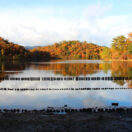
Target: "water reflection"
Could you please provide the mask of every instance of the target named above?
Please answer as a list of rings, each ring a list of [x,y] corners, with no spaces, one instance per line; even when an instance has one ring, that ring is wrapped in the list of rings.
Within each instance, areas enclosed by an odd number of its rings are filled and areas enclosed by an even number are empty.
[[[0,99],[1,97],[0,104],[1,108],[19,108],[36,109],[40,109],[48,107],[46,106],[51,106],[55,107],[64,106],[64,104],[66,104],[71,107],[77,108],[97,107],[110,106],[112,102],[118,102],[119,104],[119,106],[132,106],[132,98],[131,91],[129,90],[115,91],[109,90],[107,91],[65,91],[44,91],[38,92],[40,91],[21,92],[17,92],[13,91],[9,92],[0,92]]]
[[[131,106],[132,101],[131,89],[122,89],[124,90],[118,89],[120,90],[87,90],[69,91],[65,90],[63,91],[59,90],[47,91],[24,91],[22,92],[18,91],[4,90],[0,91],[0,107],[5,108],[31,108],[29,109],[36,108],[42,108],[48,106],[62,106],[66,104],[72,107],[80,108],[81,107],[109,106],[113,102],[118,102],[122,106]],[[9,77],[60,77],[71,76],[76,77],[74,76],[97,77],[104,77],[108,76],[115,77],[132,77],[132,62],[114,62],[92,61],[83,60],[71,61],[60,60],[54,61],[56,60],[49,62],[33,62],[29,63],[23,62],[6,62],[0,63],[0,78],[8,76]],[[96,81],[91,81],[93,80],[87,81],[41,81],[9,81],[5,80],[0,82],[0,88],[28,88],[32,89],[37,88],[108,88],[110,87],[117,88],[121,87],[132,88],[132,80],[122,80],[102,81],[104,80]]]
[[[14,74],[18,74],[25,69],[25,64],[17,61],[12,61],[10,62],[0,62],[0,78],[4,78],[9,76],[10,75]],[[0,81],[1,83],[1,79]]]
[[[130,62],[120,62],[116,61],[110,62],[101,62],[101,61],[97,63],[94,61],[96,63],[90,63],[93,61],[91,61],[88,63],[87,64],[85,60],[84,63],[77,63],[76,61],[71,63],[66,63],[62,61],[61,63],[42,63],[38,64],[34,63],[35,64],[30,66],[34,69],[45,70],[51,70],[55,73],[53,74],[58,74],[64,76],[78,76],[82,75],[84,76],[94,74],[102,70],[106,75],[104,76],[107,76],[108,71],[111,71],[111,76],[114,77],[132,77],[132,63]],[[112,81],[122,86],[124,85],[126,81],[124,80],[114,80]],[[132,81],[128,80],[130,81],[127,81],[129,89],[131,86],[132,88]]]
[[[104,75],[103,73],[104,76],[119,77],[132,77],[132,63],[130,62],[120,62],[112,61],[114,62],[91,61],[82,60],[70,61],[54,61],[56,60],[49,62],[36,62],[28,64],[23,62],[6,62],[0,63],[0,78],[3,78],[12,74],[18,74],[23,71],[30,70],[36,70],[40,71],[39,74],[40,74],[41,71],[47,71],[48,73],[46,76],[50,76],[52,71],[53,75],[54,76],[58,76],[56,75],[65,76],[85,76],[94,75],[94,76],[101,71],[103,71]],[[132,86],[132,81],[130,80],[113,80],[113,82],[114,82],[121,86],[125,85],[126,82],[128,86],[130,89]],[[41,75],[36,74],[38,77]],[[28,73],[26,76],[29,75]],[[110,75],[109,73],[110,71]],[[32,72],[31,74],[33,74]],[[45,73],[44,75],[45,76]]]
[[[32,66],[31,64],[31,68],[35,69],[44,70],[51,70],[55,73],[53,74],[59,74],[63,76],[78,76],[83,75],[85,76],[89,74],[93,74],[99,71],[100,69],[99,65],[100,66],[98,63],[76,63],[78,62],[67,63],[63,62],[65,63],[60,62],[62,63],[50,63],[44,64],[46,63],[42,63],[36,64],[35,62]]]

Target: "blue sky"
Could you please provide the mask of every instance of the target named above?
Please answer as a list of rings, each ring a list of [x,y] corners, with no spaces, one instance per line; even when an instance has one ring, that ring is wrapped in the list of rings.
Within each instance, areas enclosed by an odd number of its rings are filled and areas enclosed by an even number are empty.
[[[110,46],[113,37],[120,35],[126,35],[130,32],[132,32],[132,25],[131,27],[132,19],[132,1],[130,0],[71,0],[0,0],[0,14],[1,18],[0,23],[0,36],[9,39],[9,40],[26,46],[35,45],[45,45],[50,44],[64,40],[76,40],[92,42],[98,44],[103,45]]]

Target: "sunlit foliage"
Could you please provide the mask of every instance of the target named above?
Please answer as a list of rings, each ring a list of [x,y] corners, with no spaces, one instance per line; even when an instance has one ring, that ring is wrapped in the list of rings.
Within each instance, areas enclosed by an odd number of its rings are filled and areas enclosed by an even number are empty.
[[[111,48],[104,48],[100,54],[102,59],[106,59],[109,60],[109,59],[116,60],[127,60],[132,59],[132,33],[130,33],[129,32],[128,37],[122,36],[124,35],[118,36],[115,38],[114,37],[111,45]]]
[[[10,41],[3,39],[1,36],[0,39],[0,60],[11,59],[16,60],[14,59],[19,59],[26,58],[28,56],[28,52],[24,47],[17,44],[15,44],[11,42],[8,42]]]
[[[100,59],[100,52],[103,48],[100,46],[96,45],[92,43],[87,43],[86,41],[82,42],[78,41],[61,41],[63,42],[56,43],[52,45],[43,47],[36,48],[31,50],[31,52],[37,52],[35,51],[43,52],[47,52],[51,54],[49,55],[53,58],[64,58],[81,59]]]

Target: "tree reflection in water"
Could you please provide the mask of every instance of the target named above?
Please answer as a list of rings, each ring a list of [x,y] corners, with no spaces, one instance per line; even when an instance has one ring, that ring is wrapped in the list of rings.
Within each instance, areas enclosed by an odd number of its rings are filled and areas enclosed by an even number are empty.
[[[17,74],[25,69],[25,68],[30,67],[31,69],[44,70],[52,70],[56,76],[58,74],[64,76],[84,76],[93,75],[99,72],[99,71],[103,71],[107,76],[109,70],[111,72],[111,76],[114,77],[132,77],[132,62],[126,61],[127,62],[115,61],[111,62],[91,63],[85,63],[85,60],[84,63],[54,63],[43,63],[29,64],[22,62],[17,62],[13,61],[15,62],[1,62],[0,65],[0,78],[2,78],[11,74]],[[112,81],[122,86],[126,83],[127,83],[128,87],[131,88],[132,88],[132,80],[114,80]]]
[[[77,76],[84,75],[82,76],[90,75],[94,74],[102,70],[106,75],[109,72],[107,71],[111,71],[111,77],[132,77],[132,62],[112,61],[114,62],[110,62],[94,63],[62,63],[56,63],[46,64],[32,65],[30,66],[34,69],[45,70],[53,70],[54,74],[59,74],[65,76]],[[132,81],[130,80],[114,80],[112,81],[122,86],[127,82],[129,88],[132,87]]]
[[[25,69],[25,63],[24,62],[14,61],[9,61],[7,62],[0,62],[0,78],[4,78],[7,77],[12,74],[18,74]]]

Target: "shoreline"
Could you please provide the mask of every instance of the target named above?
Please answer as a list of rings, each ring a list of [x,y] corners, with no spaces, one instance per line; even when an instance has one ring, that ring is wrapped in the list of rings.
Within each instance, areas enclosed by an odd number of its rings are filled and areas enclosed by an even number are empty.
[[[71,113],[63,115],[52,114],[48,113],[20,113],[22,114],[14,113],[0,113],[0,132],[15,132],[13,131],[22,132],[69,132],[103,132],[126,131],[132,131],[132,126],[131,128],[132,122],[132,111],[128,112],[122,112],[124,111],[120,112],[98,112],[100,113],[92,112],[79,112]]]
[[[122,60],[116,59],[118,60],[114,59],[113,60],[109,59],[111,60],[101,60],[104,61],[108,62],[106,61],[111,62],[116,62],[114,61],[121,62],[119,61],[123,62],[132,61],[132,59],[126,60]]]
[[[13,60],[14,59],[7,60],[3,60],[1,61],[0,59],[0,62],[11,62],[12,61],[19,62],[23,61],[21,62],[30,62],[28,63],[33,62],[46,62],[55,61],[68,60],[83,60],[87,61],[85,60],[90,61],[98,61],[111,62],[129,62],[130,61],[131,63],[132,59],[125,60],[115,59],[109,59],[105,60],[101,59],[83,59],[69,58],[51,58],[49,59],[37,59],[39,60],[35,59],[27,59]]]
[[[63,113],[65,114],[74,113],[85,112],[89,113],[93,113],[108,112],[108,113],[111,112],[119,112],[117,113],[124,112],[132,112],[132,107],[128,106],[122,106],[122,107],[120,106],[119,108],[118,103],[112,103],[115,105],[103,107],[94,107],[90,108],[92,107],[84,108],[74,108],[66,106],[60,107],[49,107],[42,109],[23,109],[25,108],[21,109],[17,108],[11,109],[5,109],[7,108],[0,109],[0,113],[3,114],[7,114],[11,113],[13,114],[18,113],[16,114],[28,113],[33,114],[37,113],[44,114],[59,114]]]

